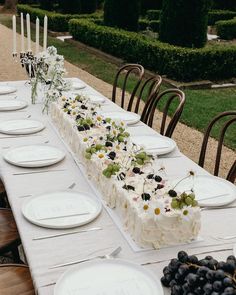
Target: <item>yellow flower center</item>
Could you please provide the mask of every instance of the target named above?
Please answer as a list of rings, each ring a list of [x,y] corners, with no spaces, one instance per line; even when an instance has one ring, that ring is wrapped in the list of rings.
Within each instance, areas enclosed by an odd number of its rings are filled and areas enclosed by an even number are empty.
[[[124,207],[126,210],[128,206],[127,203],[125,203]]]
[[[160,215],[161,211],[160,208],[156,208],[155,211],[154,209],[155,215]]]
[[[149,207],[146,203],[143,207],[143,208],[145,211],[148,210]]]
[[[88,141],[88,138],[84,138],[83,141],[86,142]]]
[[[105,156],[103,154],[99,154],[98,156],[99,158],[103,158]]]
[[[102,119],[99,115],[97,118],[98,121],[101,121]]]

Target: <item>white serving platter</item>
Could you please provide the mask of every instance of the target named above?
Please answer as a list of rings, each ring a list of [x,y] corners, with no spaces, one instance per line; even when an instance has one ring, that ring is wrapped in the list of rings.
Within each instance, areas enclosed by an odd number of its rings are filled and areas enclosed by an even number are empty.
[[[144,148],[145,151],[149,153],[153,153],[157,155],[161,155],[166,154],[171,152],[176,148],[176,144],[175,141],[169,138],[164,136],[148,135],[132,135],[131,137],[131,141],[135,144]]]
[[[1,122],[0,123],[0,132],[5,134],[14,135],[19,135],[32,134],[40,131],[44,129],[46,127],[45,126],[42,122],[33,120],[24,119],[18,120],[9,120]]]
[[[91,94],[89,94],[87,95],[90,101],[95,104],[101,104],[105,102],[105,98],[103,96],[99,95]]]
[[[222,178],[209,175],[199,175],[192,177],[190,177],[181,181],[174,189],[179,192],[189,191],[193,189],[197,200],[200,206],[207,207],[213,207],[224,206],[233,202],[236,198],[236,186],[230,182]],[[173,182],[173,186],[181,180],[179,179]]]
[[[30,145],[28,146],[22,146],[14,148],[11,149],[4,154],[4,159],[8,162],[16,166],[22,167],[33,168],[41,167],[50,166],[63,160],[65,156],[65,153],[57,148],[53,147],[54,146],[42,145]]]
[[[26,105],[28,105],[26,101],[21,100],[17,100],[13,99],[15,100],[0,100],[0,111],[12,111],[22,109],[26,107],[28,106]]]
[[[15,92],[18,90],[14,87],[8,86],[0,86],[0,95],[10,94]]]
[[[88,223],[95,219],[100,213],[102,208],[101,202],[97,199],[83,192],[79,192],[70,190],[66,190],[64,191],[58,191],[46,193],[36,196],[25,202],[22,208],[22,212],[25,218],[32,223],[39,226],[48,228],[59,229],[64,229],[77,227]]]
[[[158,277],[143,267],[125,260],[115,259],[106,259],[102,260],[99,260],[82,263],[66,271],[57,282],[54,291],[54,295],[73,295],[77,294],[82,295],[121,295],[162,295],[164,294],[162,286]]]
[[[126,111],[127,112],[118,111],[115,111],[111,112],[103,112],[100,114],[106,118],[109,118],[115,121],[122,121],[126,123],[128,125],[130,125],[138,123],[140,120],[140,115],[139,115],[135,113]]]

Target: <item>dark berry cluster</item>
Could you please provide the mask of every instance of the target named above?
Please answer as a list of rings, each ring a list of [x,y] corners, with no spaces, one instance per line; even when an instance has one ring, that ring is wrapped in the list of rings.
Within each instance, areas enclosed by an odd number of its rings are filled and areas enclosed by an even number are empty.
[[[162,270],[164,275],[161,279],[162,283],[165,287],[171,287],[171,295],[236,295],[236,260],[235,256],[229,256],[225,262],[221,261],[219,262],[211,256],[207,256],[203,259],[200,260],[194,255],[189,256],[186,252],[180,251],[177,258],[170,261],[169,265]]]
[[[157,182],[161,182],[162,181],[162,177],[158,175],[150,174],[148,176],[147,174],[147,179],[153,179]]]

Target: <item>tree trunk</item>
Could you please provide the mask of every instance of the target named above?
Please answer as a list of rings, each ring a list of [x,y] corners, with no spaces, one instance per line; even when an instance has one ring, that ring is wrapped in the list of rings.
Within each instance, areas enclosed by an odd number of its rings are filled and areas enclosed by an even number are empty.
[[[5,0],[4,8],[7,9],[15,10],[14,9],[16,8],[17,0]]]

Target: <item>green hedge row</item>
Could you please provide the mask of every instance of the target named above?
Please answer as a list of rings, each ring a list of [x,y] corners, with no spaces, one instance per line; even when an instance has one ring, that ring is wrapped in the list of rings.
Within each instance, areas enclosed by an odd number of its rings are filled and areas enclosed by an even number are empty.
[[[160,21],[158,20],[154,20],[150,21],[146,19],[140,19],[138,23],[139,27],[139,30],[142,31],[146,30],[148,28],[152,30],[153,32],[157,32],[159,31]]]
[[[233,18],[236,17],[236,13],[235,11],[221,10],[211,10],[213,11],[209,11],[208,16],[208,25],[215,25],[216,22],[222,20],[228,20]]]
[[[146,13],[146,15],[147,19],[151,21],[154,20],[159,20],[160,18],[161,10],[148,10]]]
[[[77,15],[63,14],[52,12],[51,12],[37,8],[32,7],[28,5],[19,4],[18,6],[17,4],[17,10],[18,14],[23,13],[25,17],[27,13],[29,13],[31,17],[31,21],[35,21],[37,17],[39,18],[41,26],[42,25],[43,25],[44,16],[47,15],[48,19],[48,28],[53,31],[65,32],[68,31],[68,23],[70,19],[74,18],[92,18],[96,19],[101,17],[101,14],[97,13],[91,14],[79,14]]]
[[[140,34],[117,29],[109,27],[96,25],[92,20],[76,20],[74,19],[69,21],[69,29],[74,38],[86,44],[102,50],[115,56],[122,58],[128,62],[134,62],[142,64],[146,68],[180,81],[190,81],[202,79],[219,79],[232,77],[236,77],[236,50],[235,46],[224,46],[208,47],[201,49],[192,49],[173,46],[148,38]]]
[[[231,40],[236,38],[236,18],[235,18],[231,20],[221,21],[216,22],[216,25],[217,33],[220,37],[222,39]]]

